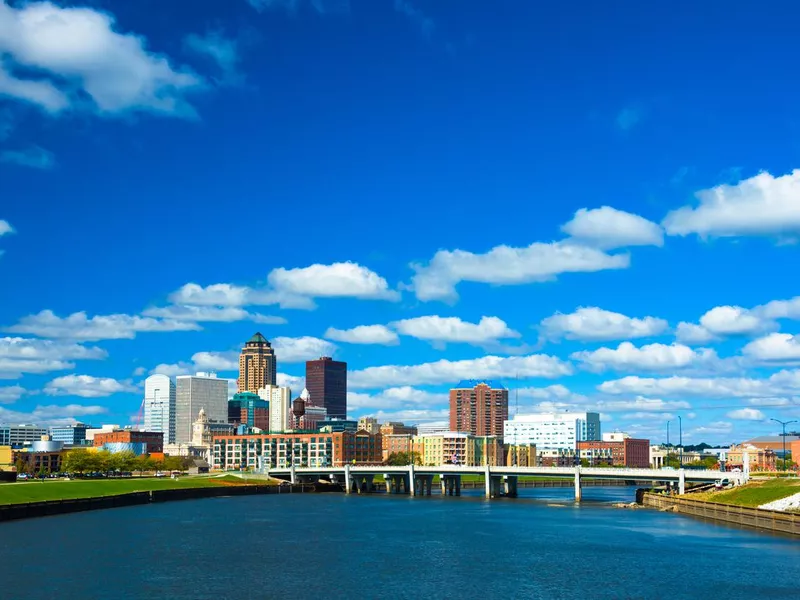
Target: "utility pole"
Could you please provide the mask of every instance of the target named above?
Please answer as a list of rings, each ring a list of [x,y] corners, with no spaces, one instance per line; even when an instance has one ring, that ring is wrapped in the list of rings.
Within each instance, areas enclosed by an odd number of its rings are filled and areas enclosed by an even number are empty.
[[[668,458],[670,445],[669,444],[670,422],[669,419],[666,423],[667,433],[667,442],[666,444],[667,448],[666,453],[664,457],[664,465],[662,466],[668,466],[667,464],[667,460]]]
[[[786,460],[786,425],[797,422],[797,420],[783,421],[773,418],[769,419],[782,425],[782,430],[783,452],[783,461],[784,471],[787,470],[786,465],[787,465]]]
[[[678,416],[679,422],[679,444],[680,448],[679,461],[680,468],[683,468],[682,456],[683,452],[682,441],[682,418],[679,414]]]

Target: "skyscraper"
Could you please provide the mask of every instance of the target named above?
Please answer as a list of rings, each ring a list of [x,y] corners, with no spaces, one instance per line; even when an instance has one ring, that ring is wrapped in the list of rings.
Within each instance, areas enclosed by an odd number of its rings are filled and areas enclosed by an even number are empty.
[[[246,343],[240,354],[239,365],[238,391],[258,393],[259,389],[267,385],[276,385],[276,358],[270,342],[260,333],[255,333]]]
[[[291,389],[287,386],[268,385],[257,390],[259,397],[269,403],[269,429],[270,433],[283,433],[292,429],[291,398]]]
[[[194,376],[178,376],[176,388],[176,428],[175,443],[186,444],[191,442],[192,432],[192,424],[198,417],[200,409],[204,409],[209,420],[226,423],[228,419],[228,383],[226,379],[219,379],[214,373],[198,373]]]
[[[165,375],[158,374],[148,377],[145,381],[144,416],[144,431],[162,433],[164,443],[174,443],[176,434],[176,388],[171,378]]]
[[[322,357],[317,360],[306,361],[306,387],[310,395],[310,400],[314,405],[326,408],[328,417],[343,419],[347,417],[347,363],[342,361],[335,361],[330,357]]]
[[[508,390],[501,385],[490,380],[462,380],[456,387],[450,390],[450,429],[454,431],[470,433],[477,436],[503,436],[504,421],[508,419]]]

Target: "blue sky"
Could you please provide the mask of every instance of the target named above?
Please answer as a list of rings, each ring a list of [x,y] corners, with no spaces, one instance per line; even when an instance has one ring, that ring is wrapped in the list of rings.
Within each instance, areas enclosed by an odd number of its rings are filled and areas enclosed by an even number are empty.
[[[746,2],[605,3],[442,0],[267,0],[23,2],[2,1],[0,11],[0,422],[132,422],[140,404],[143,379],[151,372],[180,373],[209,369],[234,379],[237,348],[257,329],[275,343],[282,380],[300,393],[305,360],[330,353],[350,364],[350,413],[417,422],[445,420],[447,387],[465,377],[497,378],[518,391],[518,411],[591,408],[602,412],[605,426],[660,441],[681,415],[685,441],[731,442],[779,430],[768,418],[800,418],[800,288],[794,275],[800,231],[800,84],[793,75],[798,6],[756,10]]]

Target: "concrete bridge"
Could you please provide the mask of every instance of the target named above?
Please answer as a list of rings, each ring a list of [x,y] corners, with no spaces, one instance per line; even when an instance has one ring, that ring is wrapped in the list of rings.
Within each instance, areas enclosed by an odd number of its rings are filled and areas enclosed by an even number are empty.
[[[602,479],[645,480],[676,485],[680,494],[685,494],[686,482],[708,483],[725,477],[737,486],[747,482],[748,473],[729,473],[712,470],[684,470],[627,468],[571,467],[499,467],[481,466],[475,467],[444,465],[436,467],[406,466],[393,467],[383,466],[344,465],[340,467],[297,467],[273,468],[264,471],[271,476],[289,480],[293,483],[311,482],[326,478],[343,484],[347,493],[362,493],[373,489],[375,475],[383,475],[387,493],[418,495],[431,495],[434,477],[439,475],[442,495],[460,495],[462,475],[470,474],[483,475],[486,498],[503,496],[516,497],[519,476],[574,478],[575,500],[581,500],[581,478]]]

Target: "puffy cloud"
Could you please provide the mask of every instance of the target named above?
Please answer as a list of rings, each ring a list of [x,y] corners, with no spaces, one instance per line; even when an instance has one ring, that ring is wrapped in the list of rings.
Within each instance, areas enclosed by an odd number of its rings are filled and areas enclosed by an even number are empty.
[[[618,210],[608,206],[604,206],[600,208],[591,210],[584,208],[578,210],[572,220],[562,226],[562,231],[581,243],[607,250],[624,247],[635,246],[663,246],[663,231],[660,226],[638,215]]]
[[[656,371],[678,369],[718,360],[716,353],[709,349],[700,349],[696,350],[681,344],[668,345],[656,343],[637,347],[629,342],[622,342],[616,349],[603,347],[593,351],[584,351],[576,352],[571,355],[572,359],[582,362],[586,368],[596,371],[612,370],[621,371]]]
[[[116,393],[134,393],[138,389],[129,382],[116,380],[111,378],[82,375],[69,375],[59,377],[47,383],[44,389],[45,394],[54,396],[58,395],[77,396],[88,398],[106,397]]]
[[[151,374],[161,374],[173,377],[180,375],[192,375],[198,372],[213,372],[238,371],[239,367],[238,359],[239,355],[236,351],[217,352],[204,352],[194,353],[191,358],[191,362],[181,362],[174,364],[158,364],[151,372]]]
[[[31,168],[45,170],[52,168],[55,164],[55,159],[52,153],[38,146],[33,146],[24,150],[7,150],[0,153],[0,162],[10,163]]]
[[[0,219],[0,237],[9,234],[14,233],[14,229],[8,221]]]
[[[686,430],[684,433],[684,437],[691,437],[698,438],[702,435],[729,434],[733,431],[733,423],[722,421],[716,421],[708,424],[691,429],[688,436]]]
[[[676,332],[676,337],[679,342],[699,344],[707,343],[716,340],[716,336],[709,331],[703,326],[687,322],[680,322],[677,327]]]
[[[394,365],[371,367],[351,372],[348,379],[348,384],[352,389],[367,388],[381,388],[395,386],[455,383],[462,379],[483,378],[512,378],[516,376],[554,378],[572,373],[572,367],[567,363],[554,356],[542,355],[508,357],[486,356],[480,358],[456,361],[445,360],[409,366],[400,366]]]
[[[331,327],[325,332],[324,337],[335,341],[357,344],[366,344],[393,345],[399,343],[399,338],[397,334],[384,325],[364,325],[345,330],[342,330]]]
[[[766,420],[765,415],[759,410],[751,408],[744,408],[735,410],[728,412],[726,416],[731,419],[737,420],[756,421],[761,421]]]
[[[298,394],[305,386],[305,378],[301,376],[295,376],[279,372],[276,376],[276,383],[280,386],[287,386],[291,388],[294,394]]]
[[[611,269],[625,269],[631,262],[628,254],[610,255],[598,249],[566,241],[549,243],[534,243],[524,248],[498,246],[483,255],[461,250],[439,250],[427,265],[411,264],[416,273],[412,279],[417,298],[423,301],[438,300],[453,302],[459,298],[455,286],[463,281],[503,285],[513,285],[554,280],[559,274],[570,272],[594,272]]]
[[[724,184],[695,193],[699,203],[698,207],[685,206],[667,214],[662,223],[668,234],[684,236],[694,234],[703,238],[797,234],[800,230],[800,170],[795,170],[788,174],[776,178],[766,171],[732,185]]]
[[[71,362],[48,359],[14,359],[0,358],[0,379],[16,379],[20,377],[25,373],[34,374],[40,374],[55,371],[71,369],[75,367],[75,364]]]
[[[435,342],[462,342],[480,345],[506,338],[517,338],[521,337],[519,333],[509,328],[504,321],[496,317],[482,317],[477,324],[466,322],[457,317],[424,316],[394,322],[390,324],[401,334],[423,340]]]
[[[706,343],[725,336],[746,335],[755,335],[778,329],[777,319],[800,319],[800,297],[796,297],[789,300],[778,300],[749,309],[738,306],[717,306],[706,312],[700,319],[700,325],[684,322],[680,323],[677,329],[677,337],[679,341],[690,343]]]
[[[52,405],[38,406],[30,412],[13,411],[0,407],[0,423],[35,423],[41,426],[67,425],[74,424],[77,418],[104,414],[108,412],[106,407],[100,406],[88,406],[72,404],[68,405]]]
[[[278,362],[285,363],[290,363],[303,362],[315,359],[321,356],[332,356],[337,347],[333,344],[323,339],[307,336],[297,338],[285,337],[276,337],[273,341],[273,346]]]
[[[399,409],[405,407],[421,406],[430,407],[449,403],[449,398],[447,394],[429,392],[408,386],[387,388],[376,394],[370,394],[354,392],[348,392],[348,410],[375,409]]]
[[[286,319],[276,316],[272,316],[249,312],[237,306],[205,306],[171,305],[164,307],[151,307],[141,313],[145,316],[177,321],[210,322],[232,322],[246,320],[252,321],[257,323],[277,325],[287,323]]]
[[[618,313],[605,310],[595,307],[581,307],[573,313],[567,314],[557,313],[541,321],[540,328],[544,336],[553,339],[565,338],[574,340],[591,341],[604,341],[655,336],[665,332],[668,327],[667,321],[654,317],[634,318]]]
[[[214,284],[204,287],[194,283],[188,283],[169,296],[169,301],[177,305],[224,306],[244,306],[252,303],[249,298],[250,288],[231,284]]]
[[[9,404],[15,402],[25,394],[26,390],[20,386],[16,385],[12,386],[0,386],[0,404]]]
[[[710,310],[703,315],[700,320],[700,325],[713,334],[724,335],[736,335],[757,333],[765,328],[765,323],[760,317],[743,308],[736,306],[719,306]]]
[[[50,310],[44,310],[37,314],[23,317],[18,324],[6,330],[10,332],[36,335],[41,337],[93,341],[111,339],[133,339],[138,332],[196,331],[201,329],[196,323],[183,321],[165,320],[121,314],[100,315],[89,318],[85,312],[74,313],[64,318],[59,317]]]
[[[722,377],[718,378],[695,378],[675,376],[663,378],[644,378],[637,376],[629,376],[619,379],[604,382],[597,387],[599,391],[610,394],[640,394],[646,396],[669,396],[721,398],[728,397],[763,397],[789,395],[800,392],[800,370],[783,370],[763,379]]]
[[[75,368],[71,360],[96,360],[106,358],[107,354],[104,350],[94,347],[88,347],[77,344],[56,342],[50,340],[32,339],[16,337],[2,337],[0,341],[0,379],[15,379],[25,373],[38,374],[54,371]]]
[[[448,427],[449,409],[445,408],[437,409],[414,409],[410,408],[396,411],[390,411],[380,410],[371,414],[381,422],[403,422],[407,424],[417,424],[440,425],[443,427]]]
[[[764,337],[755,340],[746,345],[742,350],[743,354],[752,358],[763,361],[775,361],[794,362],[800,360],[800,336],[782,333],[773,333]]]
[[[102,114],[112,115],[132,111],[141,111],[180,116],[195,116],[195,111],[184,96],[189,92],[203,86],[201,78],[186,69],[175,70],[166,58],[146,51],[144,38],[131,34],[121,34],[114,31],[115,21],[111,15],[88,8],[60,7],[50,2],[23,3],[17,8],[7,5],[4,0],[0,5],[0,53],[8,58],[0,73],[0,94],[35,104],[54,114],[72,106],[81,107],[83,94],[91,100],[94,108]]]

